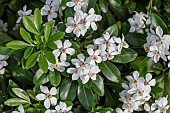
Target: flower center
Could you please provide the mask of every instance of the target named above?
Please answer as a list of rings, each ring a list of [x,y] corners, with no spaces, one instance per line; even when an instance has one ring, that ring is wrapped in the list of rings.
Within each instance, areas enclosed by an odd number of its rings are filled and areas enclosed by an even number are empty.
[[[93,57],[94,60],[98,60],[98,57],[96,56]]]
[[[109,45],[109,41],[106,41],[105,43],[108,47]]]
[[[49,15],[51,12],[49,9],[47,13]]]
[[[62,53],[65,53],[66,51],[66,49],[64,48],[62,48]]]
[[[128,109],[132,108],[131,107],[131,106],[128,102],[126,105],[127,110]]]
[[[89,76],[92,77],[96,74],[94,73],[89,73]]]
[[[86,67],[86,63],[84,62],[82,62],[81,67]]]
[[[56,113],[60,113],[61,112],[57,110]]]
[[[78,3],[82,0],[76,0],[76,3]]]
[[[157,53],[156,51],[156,56],[161,56],[159,55],[161,54],[159,50]]]
[[[76,28],[77,26],[77,24],[75,23],[73,23],[73,27]]]
[[[87,22],[87,20],[85,18],[83,21],[83,24],[86,24]]]
[[[47,98],[49,99],[53,97],[52,96],[51,94],[47,94]]]
[[[54,67],[55,69],[59,69],[60,67],[60,65],[59,64],[55,64]]]
[[[139,89],[138,93],[141,97],[142,96],[144,91],[140,90]]]
[[[133,80],[133,83],[136,84],[139,82],[137,80]]]
[[[108,58],[111,59],[112,59],[112,55],[110,54],[108,54]]]

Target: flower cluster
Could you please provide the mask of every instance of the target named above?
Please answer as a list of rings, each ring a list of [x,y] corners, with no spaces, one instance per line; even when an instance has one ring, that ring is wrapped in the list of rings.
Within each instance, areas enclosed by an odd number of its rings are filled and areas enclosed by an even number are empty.
[[[143,104],[144,104],[151,98],[150,94],[151,90],[151,86],[154,86],[156,83],[155,79],[152,79],[152,75],[150,73],[146,74],[146,75],[145,79],[144,77],[140,77],[138,71],[134,71],[133,74],[133,76],[128,76],[126,77],[129,82],[129,84],[128,85],[124,83],[122,83],[122,87],[125,89],[120,93],[120,98],[119,100],[123,102],[123,106],[122,107],[125,111],[123,112],[127,112],[132,113],[134,111],[140,111],[141,108]],[[121,113],[120,111],[122,110],[118,109],[117,112],[120,113]]]
[[[148,15],[143,13],[144,12],[137,13],[139,12],[135,12],[135,13],[132,18],[129,18],[128,21],[130,25],[130,29],[129,32],[145,33],[144,32],[144,28],[145,30],[146,26],[151,24],[151,20],[149,15],[148,17]]]
[[[9,30],[7,29],[8,25],[6,21],[6,23],[2,22],[4,21],[0,19],[0,33],[2,31],[7,32]]]
[[[8,65],[9,64],[5,61],[10,57],[5,55],[0,55],[0,74],[4,74],[5,72],[5,68],[3,67]]]
[[[73,0],[72,2],[68,2],[67,5],[69,7],[73,7],[74,5],[74,8],[75,12],[74,17],[69,17],[68,16],[66,25],[67,27],[65,31],[66,33],[70,33],[72,32],[77,36],[75,37],[80,37],[80,35],[84,36],[88,29],[90,29],[90,25],[91,27],[95,32],[97,29],[97,27],[96,22],[100,21],[102,18],[102,16],[95,14],[95,10],[92,8],[87,12],[89,13],[84,13],[81,8],[86,6],[87,3],[82,0],[76,1],[78,0]]]
[[[99,51],[97,55],[99,55],[102,59],[104,61],[108,60],[112,60],[113,59],[115,55],[121,54],[122,47],[123,48],[128,48],[129,46],[126,42],[124,37],[122,34],[122,39],[119,37],[114,37],[116,36],[111,37],[109,33],[107,31],[104,35],[103,33],[103,37],[98,38],[94,40],[94,45],[91,45],[87,46],[87,50],[90,56],[94,57],[94,56],[96,57],[96,51]],[[96,60],[96,62],[99,63],[100,63],[100,62]],[[95,51],[95,52],[92,52],[92,50]],[[95,60],[94,58],[93,59]]]
[[[44,100],[45,100],[44,103],[44,105],[47,110],[46,109],[45,113],[55,113],[57,112],[64,113],[68,112],[66,113],[73,113],[69,110],[71,110],[72,106],[67,107],[67,104],[65,102],[61,102],[61,100],[57,106],[57,100],[56,96],[58,93],[57,89],[54,87],[51,88],[49,92],[49,90],[47,86],[40,86],[40,89],[43,93],[37,95],[36,98],[41,101]],[[51,110],[49,109],[51,105],[55,106],[55,110]]]
[[[57,46],[58,49],[54,50],[53,53],[55,57],[56,61],[56,64],[53,64],[49,62],[48,63],[49,67],[48,65],[49,70],[54,71],[54,69],[58,70],[58,71],[62,72],[66,69],[64,68],[67,67],[71,64],[68,62],[66,62],[67,58],[67,54],[72,55],[76,54],[75,53],[75,50],[72,48],[70,48],[72,44],[69,40],[65,40],[63,44],[61,40],[58,40],[54,42]]]
[[[47,20],[49,21],[55,18],[57,18],[57,11],[58,11],[62,10],[60,8],[61,0],[46,0],[46,2],[44,6],[42,7],[41,11],[41,15],[45,16],[46,14],[47,16]]]
[[[144,44],[144,48],[146,52],[148,52],[147,56],[150,57],[152,57],[155,63],[157,63],[161,57],[164,61],[167,61],[167,56],[170,55],[169,49],[170,41],[170,35],[163,35],[163,31],[161,27],[159,26],[157,26],[156,29],[156,31],[155,31],[152,29],[151,28],[149,33],[148,31],[147,42],[148,43]]]

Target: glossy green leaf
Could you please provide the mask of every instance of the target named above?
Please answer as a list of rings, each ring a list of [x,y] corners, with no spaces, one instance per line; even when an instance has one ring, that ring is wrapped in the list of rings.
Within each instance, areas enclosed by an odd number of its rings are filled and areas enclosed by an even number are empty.
[[[75,99],[76,95],[77,87],[77,83],[76,82],[72,82],[72,80],[67,78],[63,79],[63,80],[60,87],[60,96],[61,100],[72,101]]]
[[[30,17],[26,16],[23,16],[23,23],[26,29],[32,33],[38,35],[39,35],[39,34],[36,29]]]
[[[97,0],[89,0],[87,11],[91,10],[90,9],[95,7]]]
[[[55,87],[59,85],[61,81],[61,76],[59,72],[57,71],[50,71],[48,75],[48,78],[51,84],[51,85],[55,86]]]
[[[45,74],[48,70],[48,63],[46,58],[43,53],[41,53],[39,59],[39,63],[38,61],[39,66],[44,72]]]
[[[20,33],[24,40],[28,42],[29,43],[33,42],[32,41],[30,34],[24,29],[21,27],[20,29]]]
[[[143,47],[143,46],[146,42],[146,37],[148,37],[144,34],[134,33],[128,33],[125,37],[126,41],[127,39],[128,44],[134,45],[135,46],[139,46]]]
[[[106,0],[99,0],[99,5],[101,9],[104,13],[107,13],[108,9],[108,4]]]
[[[51,51],[45,51],[45,55],[47,59],[50,63],[55,64],[56,63],[56,59],[54,55]]]
[[[18,88],[12,88],[12,91],[19,97],[29,102],[30,102],[30,99],[27,93],[27,92],[22,89]]]
[[[56,41],[61,39],[61,37],[62,39],[65,34],[65,32],[61,32],[59,31],[57,32],[52,35],[51,36],[49,39],[49,41]]]
[[[6,105],[11,106],[18,106],[22,104],[25,104],[30,103],[25,100],[18,98],[12,98],[10,99],[9,99],[3,103]]]
[[[44,30],[45,41],[48,42],[49,37],[51,33],[51,27],[47,24],[46,23]]]
[[[40,29],[42,22],[42,17],[40,12],[38,8],[36,8],[34,12],[34,23],[37,30],[38,31],[40,31]]]
[[[151,16],[152,26],[156,28],[158,26],[160,26],[163,30],[164,33],[167,33],[168,29],[166,25],[162,19],[157,15],[154,13],[153,12]]]
[[[78,98],[83,107],[88,110],[92,110],[92,108],[94,105],[94,95],[91,89],[88,89],[83,86],[84,85],[79,85],[78,88],[78,93],[77,91],[78,95]]]
[[[109,61],[104,61],[106,62],[101,62],[99,65],[99,69],[100,67],[101,71],[107,79],[111,81],[116,82],[118,83],[120,79],[121,78],[119,69],[113,64]]]
[[[24,53],[24,59],[26,59],[31,55],[33,51],[33,47],[28,47]]]
[[[104,94],[104,83],[102,77],[99,75],[97,75],[96,80],[93,80],[93,83],[92,88],[96,94],[97,93],[99,96],[103,96]]]
[[[120,63],[124,63],[122,64],[128,63],[134,60],[136,59],[134,58],[136,58],[138,54],[132,49],[128,48],[123,48],[121,52],[121,54],[115,56],[112,61],[115,62]]]
[[[115,23],[114,25],[110,26],[103,34],[107,32],[111,35],[109,36],[118,36],[118,31],[119,33],[118,28],[118,27]]]
[[[27,47],[31,45],[22,41],[20,41],[14,40],[16,41],[12,41],[6,44],[7,47],[15,50],[22,49]]]
[[[108,0],[111,5],[114,6],[120,6],[121,4],[121,0]]]
[[[45,74],[40,68],[36,73],[33,79],[33,83],[37,85],[41,85],[47,83],[49,80],[47,74]]]
[[[11,49],[7,47],[4,47],[0,46],[0,54],[7,55],[11,55],[15,53],[17,51],[12,49]]]
[[[39,52],[34,53],[31,55],[30,56],[26,62],[26,69],[28,69],[32,67],[36,64],[37,58],[40,52],[38,51]]]

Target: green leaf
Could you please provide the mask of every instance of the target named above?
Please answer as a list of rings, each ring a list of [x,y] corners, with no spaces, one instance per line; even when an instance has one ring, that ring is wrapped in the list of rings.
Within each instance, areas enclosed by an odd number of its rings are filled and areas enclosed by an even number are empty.
[[[83,86],[84,85],[79,85],[78,88],[78,93],[77,91],[78,95],[78,98],[83,107],[88,110],[92,110],[92,108],[94,105],[94,95],[91,89],[88,89]]]
[[[46,23],[44,30],[45,41],[48,42],[49,37],[51,33],[51,27],[47,24]]]
[[[114,6],[120,6],[121,4],[121,0],[108,0],[111,5]]]
[[[38,63],[40,68],[46,73],[48,70],[48,63],[46,57],[42,54],[44,53],[41,53],[39,58],[39,62]]]
[[[10,99],[9,99],[3,103],[6,105],[11,106],[18,106],[22,104],[25,104],[30,103],[25,100],[18,98],[12,98]]]
[[[89,0],[87,11],[91,10],[90,9],[95,7],[97,0]]]
[[[163,89],[160,87],[156,86],[152,86],[151,91],[153,93],[158,93],[163,92]]]
[[[26,70],[21,67],[15,67],[17,68],[13,68],[10,70],[14,78],[20,82],[24,84],[32,85],[32,81],[34,74],[33,76],[33,72],[32,74],[29,70]]]
[[[93,80],[93,83],[92,88],[96,94],[97,93],[99,96],[103,96],[104,94],[104,85],[102,77],[99,75],[97,75],[96,80]]]
[[[155,27],[160,26],[163,30],[164,33],[167,33],[168,29],[166,25],[162,19],[157,15],[153,13],[152,12],[151,19],[153,27],[157,28]]]
[[[36,64],[37,58],[40,52],[39,50],[38,52],[34,53],[30,56],[26,62],[26,69],[28,69],[32,67]]]
[[[130,44],[135,46],[139,46],[143,47],[143,46],[146,42],[146,37],[148,37],[144,34],[134,33],[128,33],[125,37],[125,38],[128,42]]]
[[[36,93],[35,95],[34,91],[27,89],[29,90],[26,90],[28,95],[32,98],[32,99],[37,100],[36,97]]]
[[[49,21],[45,24],[51,27],[52,28],[55,24],[55,20],[50,20],[52,21]]]
[[[157,74],[157,75],[161,73],[162,70],[163,72],[163,67],[159,62],[155,63],[154,62],[152,59],[152,58],[147,57],[140,63],[139,67],[139,71],[141,75],[145,76],[147,74],[145,73],[152,72],[153,72]]]
[[[66,32],[61,32],[59,31],[57,32],[52,35],[51,36],[49,39],[49,41],[55,41],[59,40],[64,37],[65,33]]]
[[[4,47],[0,46],[0,54],[5,55],[11,55],[15,53],[17,51],[12,49],[11,49],[7,47]]]
[[[113,64],[109,61],[104,61],[106,62],[101,62],[99,65],[99,69],[100,67],[101,71],[108,80],[118,83],[120,79],[121,78],[119,69]]]
[[[24,59],[26,59],[31,55],[33,51],[33,47],[28,47],[24,53]]]
[[[51,51],[45,51],[45,55],[47,59],[50,63],[55,64],[56,63],[56,59],[54,55]]]
[[[101,9],[104,13],[107,13],[108,9],[108,4],[106,0],[99,0],[99,5]]]
[[[47,83],[49,80],[47,74],[45,74],[40,68],[36,73],[33,79],[33,83],[37,85],[41,85]]]
[[[29,43],[33,42],[32,41],[30,34],[24,29],[21,27],[20,29],[20,33],[24,40],[28,42]]]
[[[76,82],[72,82],[72,80],[67,78],[64,78],[61,84],[60,89],[60,96],[61,100],[72,101],[75,99],[76,95],[77,87],[77,83]]]
[[[7,47],[15,50],[22,49],[27,47],[31,45],[22,41],[20,41],[14,40],[16,41],[12,41],[6,44]]]
[[[112,61],[115,62],[120,63],[124,63],[122,64],[128,63],[134,60],[136,59],[134,58],[136,58],[138,54],[132,49],[128,48],[123,48],[121,52],[121,54],[115,56]]]
[[[118,27],[115,23],[114,25],[110,26],[103,34],[107,32],[109,33],[111,37],[114,36],[118,36]]]
[[[42,16],[38,8],[36,8],[34,12],[34,23],[37,30],[40,31],[40,29],[42,22]]]
[[[12,88],[12,91],[19,97],[29,102],[30,102],[30,99],[26,91],[23,90],[19,88]]]
[[[48,75],[48,78],[51,84],[51,85],[55,86],[55,87],[59,85],[61,81],[61,76],[59,72],[57,71],[50,71]]]
[[[30,17],[26,16],[23,16],[23,23],[26,29],[32,33],[38,35],[39,35],[39,34],[36,29]]]

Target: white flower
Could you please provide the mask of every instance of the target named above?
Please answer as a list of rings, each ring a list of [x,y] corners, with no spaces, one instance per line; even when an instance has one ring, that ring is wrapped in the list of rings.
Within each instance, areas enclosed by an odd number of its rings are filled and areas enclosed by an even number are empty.
[[[80,37],[81,34],[85,34],[83,33],[81,33],[83,29],[87,29],[85,28],[87,27],[82,24],[80,24],[81,19],[79,15],[75,15],[74,18],[70,17],[67,18],[67,20],[66,27],[67,27],[65,31],[67,33],[71,33],[72,32],[77,36],[75,37]]]
[[[133,77],[131,76],[129,76],[125,77],[128,79],[130,86],[130,87],[134,87],[135,88],[140,86],[138,85],[145,82],[145,79],[143,77],[139,77],[139,75],[138,71],[134,71],[133,73]]]
[[[129,32],[135,32],[135,31],[139,33],[143,33],[143,28],[147,27],[145,26],[145,22],[143,21],[147,21],[146,20],[143,13],[140,13],[140,14],[136,12],[135,13],[137,14],[133,15],[133,17],[128,19],[128,23],[129,22],[131,27],[130,28]]]
[[[8,25],[6,21],[6,23],[2,23],[4,22],[0,19],[0,31],[8,32],[7,31],[9,30],[7,29]]]
[[[55,108],[57,110],[55,112],[59,113],[57,112],[62,113],[73,113],[70,111],[72,108],[72,106],[67,107],[66,103],[65,102],[61,102],[60,100],[59,106],[58,104]]]
[[[66,61],[67,57],[67,54],[72,55],[76,54],[75,53],[75,50],[72,48],[70,48],[72,44],[69,40],[65,40],[63,44],[62,45],[62,41],[60,40],[58,40],[54,42],[57,46],[59,48],[56,50],[54,50],[56,55],[59,56],[60,54],[60,60],[62,61]]]
[[[150,105],[146,103],[144,106],[145,111],[147,111],[149,113],[154,113],[154,110],[156,110],[157,106],[154,102],[150,107]]]
[[[32,10],[30,10],[26,11],[27,7],[26,4],[23,8],[23,10],[19,10],[18,13],[19,17],[16,22],[16,23],[20,23],[21,20],[24,15],[28,16],[29,15],[31,14]]]
[[[163,44],[165,45],[167,49],[169,49],[170,41],[170,35],[163,35],[163,31],[161,27],[159,26],[157,26],[156,29],[156,34],[151,36],[151,39],[153,39],[153,42],[155,40],[158,42],[156,43]]]
[[[127,110],[125,110],[123,111],[122,109],[118,108],[116,110],[117,113],[132,113]]]
[[[161,44],[157,44],[157,45],[152,46],[148,49],[150,50],[147,55],[148,57],[152,57],[155,63],[157,63],[161,57],[164,61],[167,61],[167,59],[166,55],[169,55],[170,54],[165,45]]]
[[[41,100],[45,100],[44,103],[44,105],[47,109],[50,108],[51,103],[52,105],[56,105],[57,103],[57,98],[55,97],[57,93],[58,93],[56,88],[54,87],[51,88],[49,92],[49,90],[47,86],[40,86],[40,89],[43,93],[37,95],[36,98],[41,101]]]
[[[123,109],[129,112],[133,112],[133,111],[138,109],[140,104],[138,104],[140,103],[136,101],[135,103],[134,101],[130,103],[124,103],[122,107]]]
[[[90,25],[91,27],[95,32],[97,30],[97,26],[95,22],[100,21],[101,21],[102,17],[103,16],[95,14],[95,10],[92,8],[91,8],[88,13],[89,13],[87,17],[86,18],[88,23],[87,23],[86,27],[89,28]]]
[[[156,111],[164,113],[166,113],[166,111],[167,111],[169,107],[167,98],[168,98],[168,96],[166,97],[161,97],[157,100],[155,100],[155,104],[158,106],[158,110],[156,110]]]
[[[149,72],[147,75],[146,73],[145,80],[145,85],[155,86],[156,82],[156,80],[151,78],[153,77],[152,76]]]
[[[91,66],[91,68],[89,68],[89,71],[87,75],[84,75],[80,76],[80,80],[81,79],[83,84],[85,84],[89,81],[90,77],[92,80],[96,80],[96,76],[98,72],[99,74],[100,70],[98,66]]]
[[[80,73],[79,72],[79,68],[68,68],[67,71],[67,73],[72,74],[72,80],[78,80]]]
[[[53,19],[53,18],[57,18],[57,12],[56,14],[57,8],[55,7],[51,7],[48,5],[44,5],[41,10],[41,15],[44,15],[42,16],[47,15],[48,22],[49,21]]]
[[[49,62],[48,63],[48,69],[52,71],[54,71],[54,69],[58,70],[60,72],[64,72],[65,71],[65,67],[67,67],[71,64],[70,63],[63,61],[58,61],[60,60],[56,58],[56,62],[57,63],[53,64]]]
[[[5,55],[0,55],[0,74],[4,74],[5,72],[5,68],[3,67],[8,65],[9,64],[5,61],[10,57]]]
[[[94,51],[92,48],[88,48],[90,49],[87,49],[87,51],[90,56],[90,61],[91,59],[90,64],[95,64],[95,62],[98,63],[100,63],[102,60],[101,56],[99,55],[101,51],[99,50]]]
[[[18,110],[19,111],[12,111],[12,113],[25,113],[24,110],[23,106],[21,105],[19,105]]]
[[[75,65],[76,68],[79,68],[79,73],[80,77],[81,75],[85,75],[88,74],[89,70],[89,64],[90,66],[89,62],[89,59],[86,59],[84,55],[82,54],[78,54],[77,57],[79,59],[72,59],[71,61],[73,65]]]
[[[87,6],[87,2],[86,4],[85,0],[72,0],[71,2],[67,2],[66,5],[69,7],[74,7],[74,9],[75,11],[79,9],[84,8]]]
[[[121,52],[122,48],[128,48],[129,46],[125,40],[125,38],[123,34],[122,35],[122,39],[120,38],[114,38],[114,40],[118,45],[118,51]]]
[[[121,53],[118,51],[118,46],[117,48],[116,44],[112,44],[112,45],[108,47],[107,51],[108,51],[106,55],[107,55],[107,59],[110,60],[112,60],[116,54],[117,55]]]

